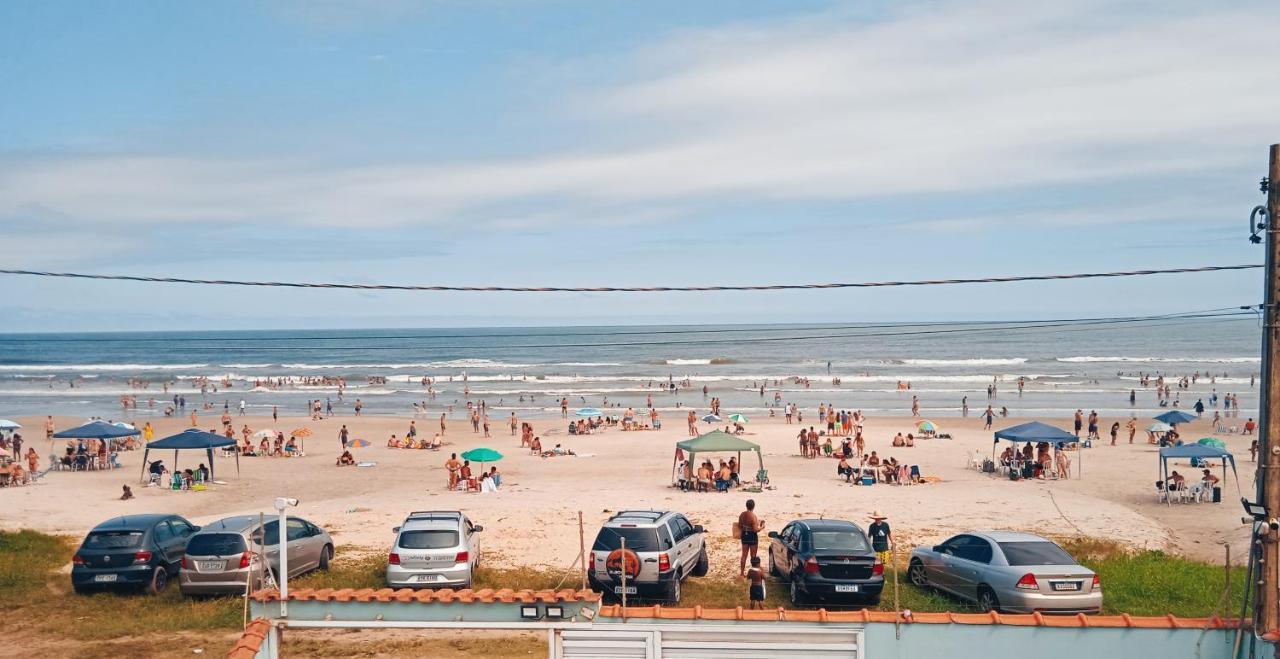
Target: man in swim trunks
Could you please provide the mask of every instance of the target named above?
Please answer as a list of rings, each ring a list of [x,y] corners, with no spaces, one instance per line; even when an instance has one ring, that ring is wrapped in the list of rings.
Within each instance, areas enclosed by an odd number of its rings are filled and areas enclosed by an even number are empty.
[[[754,512],[755,504],[754,499],[748,499],[745,504],[746,508],[739,516],[740,541],[741,543],[740,576],[746,577],[746,568],[748,557],[757,557],[759,541],[759,532],[763,529],[764,525]]]

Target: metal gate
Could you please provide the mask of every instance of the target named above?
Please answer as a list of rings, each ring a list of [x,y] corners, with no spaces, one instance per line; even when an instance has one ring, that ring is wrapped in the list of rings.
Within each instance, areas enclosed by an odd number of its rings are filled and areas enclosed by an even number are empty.
[[[761,659],[865,659],[863,652],[863,629],[859,626],[833,626],[829,624],[807,627],[792,623],[781,625],[703,623],[695,622],[690,624],[596,623],[588,630],[557,630],[551,659],[709,659],[716,658]]]

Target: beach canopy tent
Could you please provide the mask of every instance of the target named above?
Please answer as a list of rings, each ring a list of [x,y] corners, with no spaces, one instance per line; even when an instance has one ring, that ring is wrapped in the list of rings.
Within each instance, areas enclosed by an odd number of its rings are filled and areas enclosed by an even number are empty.
[[[96,420],[74,428],[55,433],[53,437],[57,439],[112,439],[139,435],[141,433],[136,428],[122,426],[100,420]]]
[[[58,432],[53,435],[53,439],[91,439],[108,440],[141,435],[140,431],[130,426],[123,426],[100,420],[95,420],[77,427]],[[51,451],[53,446],[52,440],[50,445]]]
[[[174,463],[169,470],[176,472],[177,466],[178,450],[205,450],[207,455],[210,481],[214,476],[213,462],[213,449],[224,447],[235,447],[237,443],[235,439],[202,430],[191,428],[177,434],[146,444],[142,469],[142,481],[146,481],[149,464],[148,458],[150,450],[170,449],[174,450]],[[237,475],[239,473],[239,450],[236,454]]]
[[[1177,425],[1181,423],[1188,423],[1200,417],[1194,414],[1179,410],[1170,410],[1152,418],[1170,425]]]
[[[1222,477],[1225,481],[1227,463],[1230,462],[1233,476],[1239,492],[1240,487],[1233,455],[1223,447],[1197,443],[1166,447],[1159,449],[1160,470],[1161,482],[1168,483],[1168,460],[1172,458],[1182,458],[1204,460],[1216,459],[1222,461]]]
[[[16,422],[6,419],[0,419],[0,431],[10,431],[16,430],[21,428],[22,426]]]
[[[992,461],[996,461],[995,446],[1002,440],[1014,442],[1022,442],[1035,443],[1046,442],[1051,444],[1058,443],[1079,443],[1079,438],[1071,432],[1051,425],[1036,421],[1025,423],[994,432],[993,453]],[[1082,471],[1082,450],[1081,459],[1077,461],[1078,476]]]
[[[678,481],[677,469],[680,451],[686,452],[689,463],[694,464],[697,453],[719,453],[732,452],[737,453],[737,463],[741,474],[742,452],[752,451],[757,454],[759,469],[763,471],[762,453],[759,445],[719,430],[715,430],[684,441],[676,442],[677,450],[673,458],[673,485]]]

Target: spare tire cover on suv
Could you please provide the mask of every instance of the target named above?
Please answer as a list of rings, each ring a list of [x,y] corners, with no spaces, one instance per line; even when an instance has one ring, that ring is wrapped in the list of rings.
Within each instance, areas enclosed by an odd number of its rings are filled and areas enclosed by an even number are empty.
[[[610,577],[620,578],[624,569],[628,578],[634,578],[638,576],[640,571],[640,561],[638,555],[632,550],[619,548],[610,552],[605,561],[606,572]]]

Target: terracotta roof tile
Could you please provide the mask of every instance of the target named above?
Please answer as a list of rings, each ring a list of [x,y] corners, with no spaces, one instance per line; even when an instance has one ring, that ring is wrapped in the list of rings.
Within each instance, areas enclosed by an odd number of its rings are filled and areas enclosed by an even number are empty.
[[[497,590],[488,588],[476,590],[431,589],[423,590],[385,588],[376,590],[366,588],[357,590],[348,588],[340,589],[324,588],[320,589],[301,588],[289,590],[290,601],[382,602],[459,603],[526,603],[539,602],[550,603],[575,602],[594,603],[600,601],[600,594],[588,590],[580,591],[565,589],[559,591],[543,590],[538,591],[505,589]],[[279,592],[275,588],[253,592],[252,599],[261,602],[279,601]]]
[[[226,655],[227,659],[254,659],[258,652],[270,629],[270,624],[266,619],[258,618],[250,622],[239,639]]]
[[[1171,629],[1233,629],[1241,626],[1241,621],[1217,617],[1203,618],[1182,618],[1171,615],[1150,617],[1132,616],[1128,614],[1112,615],[1046,615],[1038,612],[1030,614],[968,613],[899,612],[863,610],[857,611],[797,610],[745,610],[740,607],[732,609],[684,608],[649,607],[627,607],[626,619],[649,618],[680,620],[717,620],[872,623],[996,625],[1081,628],[1085,627]],[[602,618],[622,618],[621,605],[601,606],[599,614]]]

